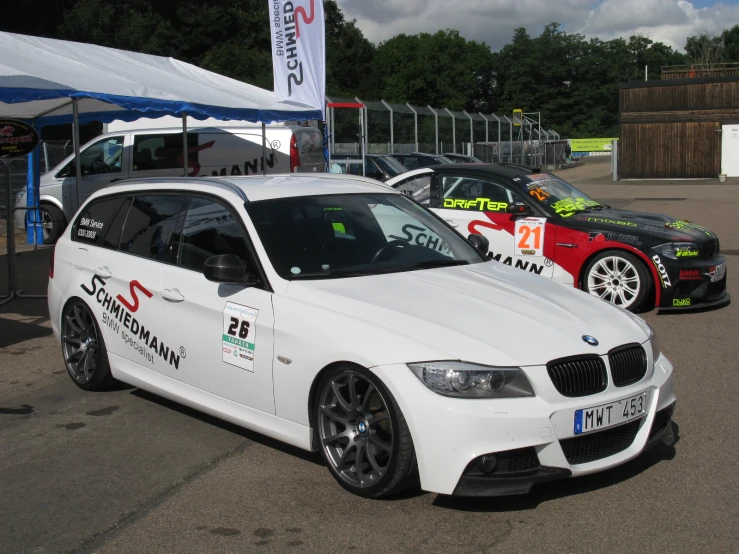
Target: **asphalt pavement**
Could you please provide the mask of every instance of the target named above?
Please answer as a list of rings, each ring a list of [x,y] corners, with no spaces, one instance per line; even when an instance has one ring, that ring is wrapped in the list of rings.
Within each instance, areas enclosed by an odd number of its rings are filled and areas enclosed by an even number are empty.
[[[298,450],[130,387],[97,394],[80,391],[66,375],[59,347],[52,337],[44,301],[18,300],[0,308],[0,552],[413,552],[736,552],[739,515],[736,424],[739,387],[739,301],[719,310],[669,315],[641,314],[658,330],[663,350],[674,364],[678,403],[675,419],[679,439],[673,448],[661,446],[627,465],[593,476],[539,485],[527,496],[486,499],[453,498],[418,491],[387,500],[365,500],[350,495],[335,483],[317,455]],[[685,182],[667,187],[658,183],[605,183],[587,166],[572,169],[572,180],[593,197],[610,204],[682,217],[716,230],[728,259],[729,292],[739,295],[739,187],[708,182]],[[48,250],[22,253],[17,260],[22,284],[30,293],[44,290]],[[6,257],[0,255],[0,270],[4,275]],[[5,294],[5,281],[0,278],[0,295]]]

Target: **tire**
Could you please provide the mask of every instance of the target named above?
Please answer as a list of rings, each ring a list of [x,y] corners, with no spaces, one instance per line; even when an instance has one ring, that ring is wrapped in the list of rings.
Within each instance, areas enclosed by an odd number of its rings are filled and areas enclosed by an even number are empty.
[[[588,263],[583,273],[582,290],[613,304],[634,312],[639,310],[649,296],[654,284],[651,274],[640,259],[631,253],[619,250],[608,250],[599,253]]]
[[[39,208],[42,225],[43,239],[43,244],[48,245],[52,245],[56,243],[66,226],[66,220],[61,210],[53,204],[43,203]]]
[[[62,313],[61,330],[62,352],[64,362],[68,373],[77,386],[84,390],[91,391],[98,391],[108,389],[114,382],[110,369],[107,351],[99,325],[87,304],[78,299],[72,299],[65,307]]]
[[[411,434],[401,410],[391,393],[377,377],[364,368],[347,364],[338,367],[324,375],[317,388],[314,404],[314,417],[317,443],[323,459],[332,475],[343,488],[357,495],[368,498],[378,498],[398,493],[418,484],[417,464]]]

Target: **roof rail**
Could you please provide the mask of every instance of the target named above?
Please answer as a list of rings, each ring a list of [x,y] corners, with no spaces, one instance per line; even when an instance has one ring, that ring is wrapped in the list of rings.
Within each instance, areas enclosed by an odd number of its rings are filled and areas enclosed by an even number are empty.
[[[249,199],[243,190],[239,187],[228,181],[219,179],[196,177],[144,177],[140,178],[124,179],[109,184],[106,188],[122,185],[150,184],[155,183],[180,184],[202,184],[222,188],[234,193],[242,199],[244,203],[248,203]]]

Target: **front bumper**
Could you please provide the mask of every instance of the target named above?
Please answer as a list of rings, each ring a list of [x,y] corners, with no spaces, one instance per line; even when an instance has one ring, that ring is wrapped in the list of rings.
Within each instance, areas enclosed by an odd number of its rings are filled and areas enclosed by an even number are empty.
[[[668,272],[671,286],[663,288],[658,309],[664,311],[677,311],[716,307],[729,303],[730,297],[726,288],[727,279],[726,258],[719,256],[707,260],[681,261],[669,261],[665,266]]]
[[[592,474],[621,465],[638,456],[648,447],[662,440],[672,426],[663,424],[664,415],[675,402],[671,363],[662,355],[641,382],[625,387],[609,386],[604,392],[580,398],[566,398],[557,393],[543,366],[524,368],[536,390],[537,397],[493,400],[472,400],[443,397],[429,390],[403,365],[384,366],[372,368],[392,392],[399,404],[410,428],[417,457],[422,489],[432,492],[470,496],[495,496],[527,493],[535,483],[566,477]],[[646,390],[648,410],[644,418],[575,437],[573,423],[574,411],[615,401],[637,394]],[[486,475],[474,471],[476,459],[488,453],[504,458],[516,458],[507,462],[508,472]],[[619,434],[617,447],[597,444],[612,441],[605,433]],[[591,451],[587,460],[577,455],[586,440]]]

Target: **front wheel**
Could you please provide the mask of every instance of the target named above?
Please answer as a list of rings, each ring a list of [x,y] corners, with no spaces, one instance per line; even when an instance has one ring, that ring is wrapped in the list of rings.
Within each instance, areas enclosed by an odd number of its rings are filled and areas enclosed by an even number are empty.
[[[325,375],[319,384],[314,405],[317,436],[321,454],[331,473],[341,486],[353,493],[368,498],[377,498],[399,492],[416,484],[417,472],[414,449],[409,429],[399,406],[391,394],[378,378],[365,369],[347,365]]]
[[[650,292],[652,285],[652,279],[647,269],[641,261],[631,253],[620,251],[610,250],[598,254],[590,261],[585,270],[582,285],[583,290],[608,302],[633,312],[640,308]]]

